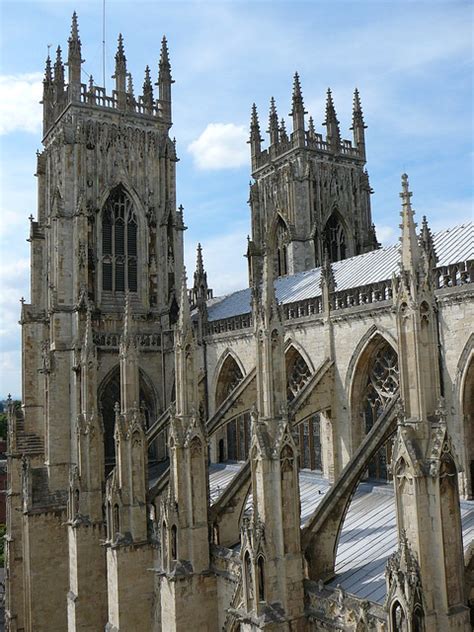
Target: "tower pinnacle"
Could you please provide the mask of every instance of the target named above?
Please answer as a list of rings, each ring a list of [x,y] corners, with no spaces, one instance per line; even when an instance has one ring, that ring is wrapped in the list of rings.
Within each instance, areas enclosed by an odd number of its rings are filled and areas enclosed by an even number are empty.
[[[80,100],[81,80],[81,66],[82,62],[81,53],[81,43],[79,35],[77,16],[75,10],[72,17],[71,34],[68,40],[68,55],[69,93],[69,99],[76,101]]]
[[[145,71],[145,77],[143,87],[143,102],[149,114],[151,114],[153,109],[153,89],[150,74],[150,69],[147,64]]]
[[[270,145],[278,144],[279,139],[279,127],[278,116],[276,108],[275,101],[274,97],[271,97],[270,105],[269,118],[269,125],[268,132],[270,136]]]
[[[157,83],[159,90],[159,94],[158,96],[162,114],[167,121],[171,124],[171,120],[172,116],[171,111],[171,86],[174,82],[171,75],[171,69],[167,40],[163,35],[160,55],[158,81]]]
[[[352,125],[354,145],[359,151],[361,157],[365,159],[365,133],[364,131],[367,127],[364,122],[363,114],[361,105],[359,92],[357,87],[354,92],[352,120]]]
[[[323,124],[326,126],[327,138],[327,142],[331,150],[335,152],[339,151],[341,142],[339,124],[336,113],[330,88],[327,89],[326,109],[326,118]]]
[[[126,82],[127,76],[126,57],[124,51],[123,38],[120,32],[118,39],[118,44],[117,51],[115,55],[115,73],[113,77],[116,81],[117,102],[119,109],[125,109],[126,103]]]
[[[304,146],[304,130],[305,126],[304,117],[306,113],[304,109],[304,106],[301,88],[299,76],[298,72],[295,72],[293,85],[292,108],[290,115],[293,119],[293,135],[296,142],[297,146]]]

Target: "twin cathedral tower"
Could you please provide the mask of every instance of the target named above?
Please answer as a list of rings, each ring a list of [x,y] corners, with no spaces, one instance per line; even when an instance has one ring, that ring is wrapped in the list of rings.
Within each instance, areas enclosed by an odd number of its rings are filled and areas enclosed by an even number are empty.
[[[23,373],[22,410],[10,410],[6,613],[9,632],[195,630],[313,630],[304,615],[304,569],[301,538],[297,451],[288,411],[283,325],[274,290],[275,278],[323,266],[327,293],[331,287],[331,263],[379,248],[371,216],[363,117],[358,91],[353,97],[353,142],[342,139],[331,93],[327,97],[324,136],[307,123],[299,77],[294,75],[290,133],[271,99],[268,148],[263,149],[257,110],[253,105],[249,138],[253,181],[250,187],[251,233],[247,253],[255,338],[256,406],[252,413],[251,472],[254,511],[241,524],[240,580],[223,589],[210,565],[211,541],[217,552],[219,538],[210,526],[208,464],[210,458],[206,422],[210,412],[206,391],[204,330],[209,292],[200,249],[192,291],[187,289],[183,263],[184,210],[176,204],[176,143],[169,135],[172,124],[172,78],[166,38],[162,42],[156,84],[147,66],[140,95],[135,90],[120,35],[115,56],[114,89],[110,95],[91,78],[83,84],[81,41],[74,13],[65,64],[59,46],[54,63],[48,56],[43,84],[43,150],[37,155],[38,216],[30,221],[31,299],[21,307]],[[459,610],[457,630],[465,630],[462,581],[451,567],[449,578]],[[435,412],[436,386],[427,405],[410,399],[410,415],[422,417]],[[404,467],[409,470],[410,449],[401,438],[395,450],[404,455]],[[149,429],[158,421],[168,429],[150,441]],[[399,294],[419,291],[407,276]],[[428,595],[431,611],[435,605],[436,590]],[[164,471],[168,487],[157,491]],[[407,270],[415,255],[407,250]],[[418,502],[407,492],[407,504]],[[460,555],[456,541],[452,555]],[[420,380],[437,381],[424,374]]]

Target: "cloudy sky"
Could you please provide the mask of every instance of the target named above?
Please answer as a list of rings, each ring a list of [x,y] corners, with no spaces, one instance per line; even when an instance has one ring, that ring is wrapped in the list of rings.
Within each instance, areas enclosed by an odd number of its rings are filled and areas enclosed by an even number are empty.
[[[174,80],[174,128],[180,160],[177,166],[178,202],[185,206],[187,266],[193,269],[195,244],[201,240],[210,283],[218,295],[246,285],[245,237],[249,231],[248,190],[249,175],[248,124],[251,105],[255,100],[265,131],[270,96],[274,95],[281,117],[290,111],[292,76],[297,69],[301,76],[305,105],[321,133],[326,89],[331,86],[344,138],[348,139],[353,88],[360,89],[367,127],[368,168],[374,193],[371,204],[379,238],[385,245],[398,238],[400,173],[408,171],[418,214],[426,214],[434,230],[472,217],[473,118],[472,113],[472,41],[473,11],[471,2],[401,1],[231,1],[210,2],[106,0],[106,83],[110,90],[117,33],[123,32],[127,57],[137,93],[142,86],[144,67],[149,64],[156,81],[161,35],[168,36]],[[0,400],[8,391],[20,396],[20,364],[19,297],[29,298],[28,215],[36,215],[35,153],[41,142],[41,82],[48,45],[67,47],[71,14],[77,9],[83,49],[84,83],[90,74],[102,85],[102,0],[0,1],[1,49],[0,66],[0,210],[0,283]]]

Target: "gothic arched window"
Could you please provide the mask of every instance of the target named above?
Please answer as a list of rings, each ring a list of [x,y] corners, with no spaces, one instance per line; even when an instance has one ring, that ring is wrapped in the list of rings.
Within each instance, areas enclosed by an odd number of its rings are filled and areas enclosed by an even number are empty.
[[[323,237],[324,247],[327,251],[331,262],[339,261],[346,258],[346,253],[347,251],[345,233],[342,225],[338,217],[337,213],[333,213],[328,220],[325,227]]]
[[[311,376],[311,371],[301,354],[292,346],[291,349],[287,352],[286,357],[287,385],[287,396],[288,402],[291,402],[308,381]]]
[[[102,289],[106,292],[123,292],[127,290],[137,293],[137,218],[131,201],[122,186],[120,186],[112,191],[104,207],[102,217]]]
[[[283,276],[288,274],[288,258],[287,245],[289,240],[287,228],[283,220],[279,216],[276,232],[276,269],[275,271],[277,276]]]
[[[389,400],[394,396],[399,384],[399,371],[397,354],[389,344],[385,343],[377,351],[370,364],[366,387],[363,396],[363,410],[365,425],[365,432],[368,433],[382,413]],[[369,477],[379,479],[387,479],[387,465],[389,458],[388,444],[381,448],[369,465]]]

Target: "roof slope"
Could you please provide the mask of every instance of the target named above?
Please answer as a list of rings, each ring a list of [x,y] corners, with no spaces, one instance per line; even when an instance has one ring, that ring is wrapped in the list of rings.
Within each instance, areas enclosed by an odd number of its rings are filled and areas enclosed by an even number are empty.
[[[333,263],[332,267],[336,285],[336,292],[388,280],[399,271],[400,243],[391,246]],[[469,222],[438,232],[433,236],[435,248],[438,259],[437,266],[440,267],[474,259],[474,222]],[[280,277],[275,282],[276,298],[280,303],[287,304],[321,295],[320,280],[321,267],[288,276]],[[211,299],[208,304],[208,320],[214,321],[249,313],[251,309],[251,290],[247,288],[225,296]]]

